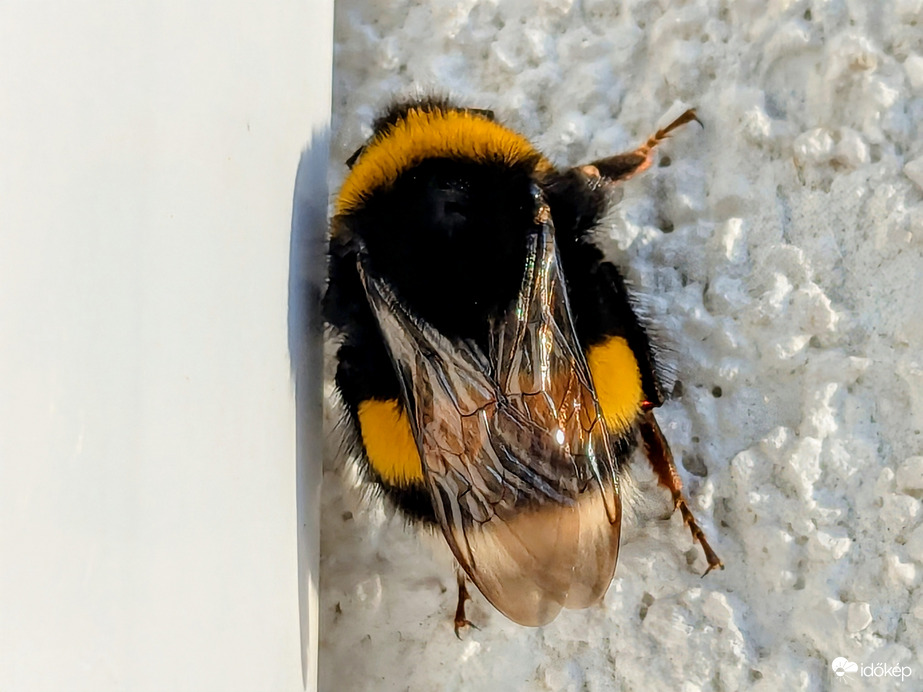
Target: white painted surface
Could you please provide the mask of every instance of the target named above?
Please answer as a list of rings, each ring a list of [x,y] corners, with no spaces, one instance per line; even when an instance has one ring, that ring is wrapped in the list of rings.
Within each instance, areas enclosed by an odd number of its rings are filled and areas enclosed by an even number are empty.
[[[300,153],[314,130],[322,133],[329,110],[331,3],[281,0],[271,3],[104,2],[6,3],[0,11],[0,400],[0,690],[301,690],[304,664],[310,684],[312,656],[302,665],[296,522],[296,409],[288,346],[288,290],[293,191]]]

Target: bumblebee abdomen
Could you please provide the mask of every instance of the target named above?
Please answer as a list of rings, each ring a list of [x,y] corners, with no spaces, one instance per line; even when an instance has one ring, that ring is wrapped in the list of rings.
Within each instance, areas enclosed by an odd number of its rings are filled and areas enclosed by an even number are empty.
[[[606,262],[587,234],[605,210],[605,195],[574,170],[559,172],[523,137],[480,112],[455,108],[441,102],[421,102],[398,107],[375,124],[376,134],[351,160],[352,169],[339,194],[331,248],[331,288],[328,307],[332,320],[346,338],[339,352],[338,383],[365,453],[362,463],[367,475],[398,508],[415,519],[432,519],[434,511],[395,370],[367,304],[357,268],[359,256],[365,269],[386,283],[406,310],[449,339],[474,343],[487,353],[492,324],[510,309],[521,289],[528,237],[537,231],[533,205],[536,185],[548,196],[576,327],[599,398],[600,409],[616,449],[626,449],[643,402],[651,398],[657,382],[644,329],[637,320],[617,270]]]
[[[590,348],[587,353],[587,361],[593,380],[601,412],[609,432],[618,435],[627,434],[633,425],[645,399],[642,383],[641,371],[634,353],[625,338],[618,336],[613,336]]]
[[[421,459],[412,432],[409,420],[398,400],[365,400],[358,405],[358,416],[361,438],[372,468],[388,486],[404,488],[417,484],[422,484],[424,480]]]
[[[354,420],[364,452],[362,469],[367,479],[372,482],[388,501],[408,519],[435,525],[436,519],[432,503],[424,483],[423,467],[407,414],[397,399],[366,399],[355,406]]]

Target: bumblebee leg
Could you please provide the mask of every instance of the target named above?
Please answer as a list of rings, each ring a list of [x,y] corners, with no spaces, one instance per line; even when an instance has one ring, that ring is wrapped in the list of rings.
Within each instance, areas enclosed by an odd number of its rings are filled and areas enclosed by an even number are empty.
[[[471,598],[466,587],[466,576],[463,570],[457,569],[458,599],[454,622],[454,628],[456,636],[461,640],[460,631],[464,627],[469,626],[478,629],[475,625],[466,618],[465,611],[465,602]]]
[[[709,566],[703,576],[716,567],[724,569],[723,563],[710,546],[705,536],[688,507],[682,492],[682,481],[675,466],[670,448],[655,418],[652,410],[648,409],[643,412],[639,427],[646,454],[661,484],[671,492],[675,509],[679,509],[685,524],[689,526],[694,539],[701,545]]]
[[[580,167],[579,170],[591,178],[600,179],[606,183],[614,183],[626,180],[646,170],[653,164],[653,150],[668,137],[671,132],[682,125],[694,120],[701,123],[696,116],[694,109],[689,109],[668,125],[655,133],[641,146],[632,152],[628,152],[601,159]]]

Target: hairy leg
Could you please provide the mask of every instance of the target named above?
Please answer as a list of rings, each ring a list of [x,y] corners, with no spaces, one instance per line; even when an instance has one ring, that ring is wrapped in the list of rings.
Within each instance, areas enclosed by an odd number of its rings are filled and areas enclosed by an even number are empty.
[[[705,536],[688,507],[682,492],[682,483],[674,463],[672,453],[652,411],[648,409],[641,414],[640,432],[647,456],[661,484],[671,492],[675,509],[679,509],[685,524],[689,526],[694,539],[701,545],[709,566],[703,576],[716,567],[724,569],[724,565],[710,546]]]
[[[585,174],[591,178],[599,179],[603,182],[609,184],[624,181],[646,170],[653,164],[653,150],[668,137],[673,130],[693,120],[700,123],[694,110],[689,109],[668,125],[651,135],[645,143],[633,151],[619,154],[592,162],[578,168]]]
[[[470,599],[466,584],[466,576],[463,570],[459,568],[457,571],[458,597],[457,607],[454,622],[454,628],[456,636],[460,639],[460,630],[465,627],[469,626],[478,629],[474,624],[467,619],[465,612],[465,602]]]

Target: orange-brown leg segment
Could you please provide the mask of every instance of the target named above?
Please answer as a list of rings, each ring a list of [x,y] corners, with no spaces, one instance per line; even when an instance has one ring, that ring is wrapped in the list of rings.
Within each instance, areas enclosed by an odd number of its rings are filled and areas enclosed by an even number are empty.
[[[640,432],[647,456],[661,484],[671,492],[675,509],[679,509],[685,524],[689,526],[694,539],[701,545],[708,563],[708,567],[703,576],[716,567],[724,569],[724,565],[710,546],[688,507],[682,492],[682,482],[675,466],[670,448],[655,418],[652,410],[646,408],[641,415]]]
[[[690,108],[670,124],[654,133],[643,145],[631,152],[624,153],[601,159],[580,167],[581,171],[591,178],[598,178],[607,183],[613,183],[626,180],[646,170],[653,164],[653,150],[669,136],[671,132],[682,125],[694,120],[701,125],[694,110]]]
[[[471,598],[466,587],[466,577],[463,570],[457,569],[458,599],[454,622],[454,628],[456,636],[461,639],[460,632],[461,628],[469,626],[478,629],[475,625],[466,618],[465,611],[465,602]]]

